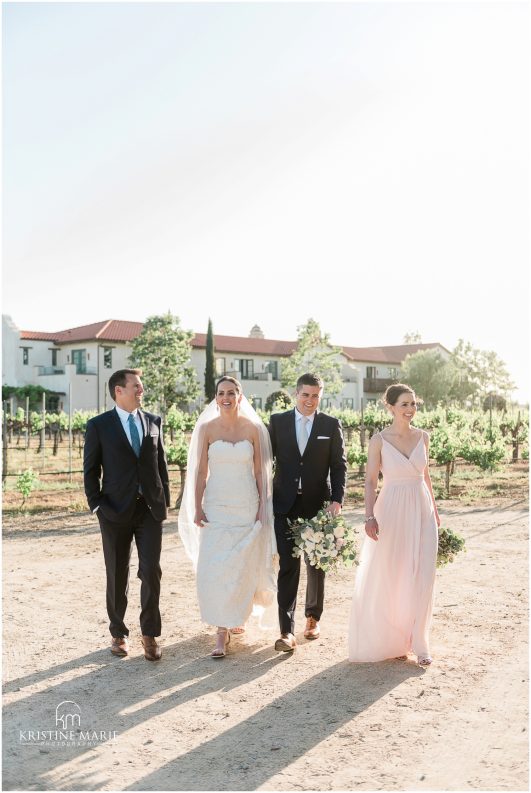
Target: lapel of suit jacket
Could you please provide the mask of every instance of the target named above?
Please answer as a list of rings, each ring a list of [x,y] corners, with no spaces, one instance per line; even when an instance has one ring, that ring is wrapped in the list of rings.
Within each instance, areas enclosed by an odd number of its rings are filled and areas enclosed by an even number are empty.
[[[315,443],[318,433],[322,423],[322,413],[316,412],[312,425],[311,430],[306,447],[305,448],[303,457],[307,454],[309,447]]]
[[[138,414],[142,425],[143,433],[143,437],[141,440],[141,447],[143,444],[145,439],[149,433],[149,420],[147,416],[138,408]]]
[[[296,412],[294,408],[293,410],[287,411],[285,415],[286,417],[287,428],[286,437],[288,442],[293,448],[293,453],[297,455],[300,459],[300,452],[298,446],[296,427]]]

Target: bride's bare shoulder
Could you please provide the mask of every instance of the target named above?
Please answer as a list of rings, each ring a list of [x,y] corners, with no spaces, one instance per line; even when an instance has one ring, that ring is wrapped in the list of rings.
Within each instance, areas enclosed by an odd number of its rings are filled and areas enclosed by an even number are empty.
[[[210,440],[216,432],[217,426],[220,418],[216,417],[204,423],[200,429],[200,434]]]

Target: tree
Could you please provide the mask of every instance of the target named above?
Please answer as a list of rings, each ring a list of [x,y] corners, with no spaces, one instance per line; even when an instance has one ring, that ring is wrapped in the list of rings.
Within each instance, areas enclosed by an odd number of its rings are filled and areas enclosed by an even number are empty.
[[[306,324],[298,327],[298,347],[283,364],[281,371],[281,385],[286,388],[295,387],[298,377],[307,372],[317,373],[323,380],[325,392],[331,396],[340,393],[344,385],[341,376],[341,365],[339,357],[342,348],[331,346],[328,334],[322,334],[319,324],[314,320],[310,318]]]
[[[2,385],[2,401],[6,401],[14,397],[19,401],[23,401],[27,397],[29,397],[29,410],[36,410],[41,409],[42,405],[42,395],[46,394],[46,401],[49,397],[56,396],[56,392],[50,390],[37,385],[27,385],[18,387]]]
[[[266,412],[272,412],[276,410],[282,411],[291,408],[293,403],[292,397],[288,391],[281,389],[271,393],[266,400],[264,408]]]
[[[195,370],[191,363],[191,340],[194,334],[181,328],[179,318],[169,313],[148,317],[141,332],[132,343],[132,352],[129,360],[132,367],[141,368],[143,372],[142,378],[145,389],[145,400],[147,405],[157,405],[164,418],[171,404],[186,408],[190,402],[197,398],[199,389]]]
[[[417,395],[423,399],[427,408],[436,407],[440,401],[448,401],[450,390],[454,380],[454,370],[437,350],[430,349],[420,351],[411,355],[406,356],[401,368],[401,380],[411,386]]]
[[[473,347],[471,343],[460,339],[452,352],[451,360],[456,371],[457,375],[454,385],[452,396],[462,403],[467,399],[478,405],[489,392],[498,393],[506,397],[515,387],[504,363],[494,351],[483,351]]]
[[[215,360],[214,338],[213,333],[212,322],[209,317],[206,342],[206,355],[205,378],[204,390],[207,402],[211,402],[215,397],[215,385],[216,381]]]
[[[421,338],[421,334],[417,331],[413,331],[415,332],[410,332],[405,334],[403,338],[403,344],[410,344],[421,343],[422,339]]]

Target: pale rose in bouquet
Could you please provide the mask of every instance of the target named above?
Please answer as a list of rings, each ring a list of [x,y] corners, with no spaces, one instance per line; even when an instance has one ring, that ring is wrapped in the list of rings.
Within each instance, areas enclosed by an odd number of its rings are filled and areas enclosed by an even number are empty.
[[[358,563],[357,558],[355,532],[354,528],[348,525],[342,515],[334,517],[323,508],[311,519],[299,518],[290,523],[290,530],[295,541],[293,556],[297,558],[307,554],[310,564],[326,572],[336,569],[341,565],[348,567]]]

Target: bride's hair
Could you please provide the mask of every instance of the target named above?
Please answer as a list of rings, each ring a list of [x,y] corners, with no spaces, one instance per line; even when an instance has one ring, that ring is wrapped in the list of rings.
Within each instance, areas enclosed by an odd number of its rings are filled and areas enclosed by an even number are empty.
[[[215,392],[217,396],[217,394],[219,385],[223,382],[229,382],[234,384],[239,393],[244,393],[240,382],[235,378],[231,376],[222,376],[217,382],[215,388]]]
[[[394,406],[401,394],[408,393],[413,396],[418,404],[422,404],[423,400],[418,397],[411,386],[401,383],[396,383],[389,386],[386,390],[382,398],[383,405],[389,405]]]

